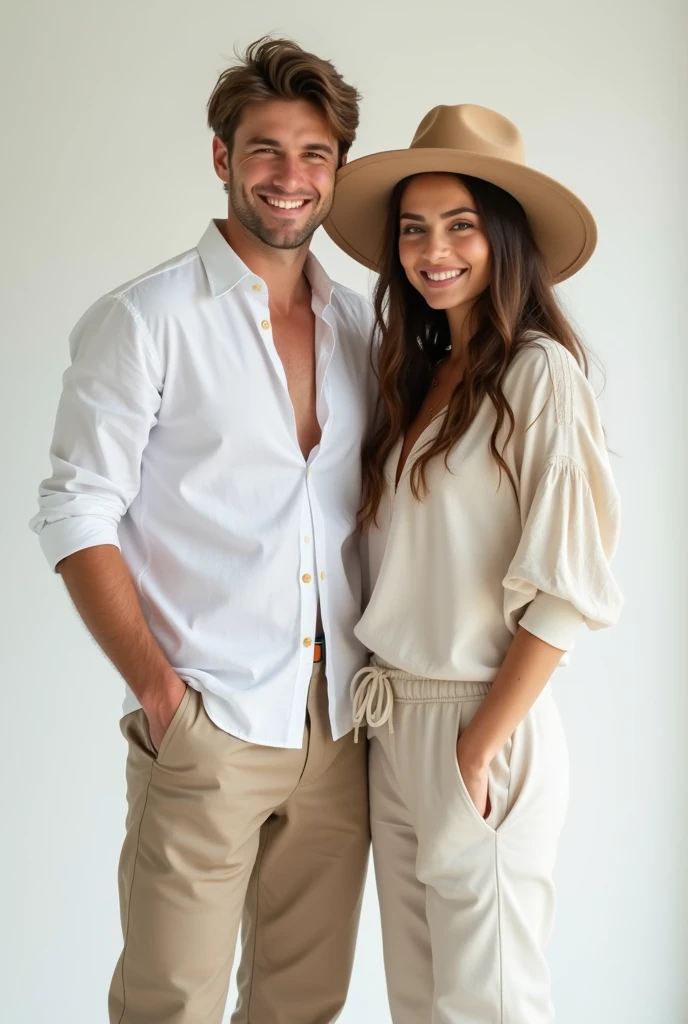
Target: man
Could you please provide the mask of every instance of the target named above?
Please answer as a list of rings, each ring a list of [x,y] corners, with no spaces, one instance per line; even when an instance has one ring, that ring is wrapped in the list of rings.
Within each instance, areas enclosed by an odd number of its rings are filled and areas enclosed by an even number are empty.
[[[229,193],[227,221],[211,223],[197,247],[100,299],[79,322],[71,337],[72,364],[65,376],[52,448],[53,476],[40,487],[40,514],[31,522],[50,563],[61,575],[81,617],[128,685],[122,729],[129,745],[127,833],[119,871],[124,946],[109,993],[110,1024],[218,1024],[222,1020],[239,923],[243,912],[243,951],[234,1024],[324,1024],[338,1017],[348,986],[368,853],[365,745],[353,742],[348,684],[366,658],[352,631],[361,611],[356,519],[360,493],[359,452],[371,408],[369,348],[372,314],[366,299],[330,281],[309,251],[311,236],[331,208],[336,169],[344,162],[358,124],[358,95],[329,64],[288,41],[264,39],[251,45],[241,61],[220,76],[208,106],[215,169]]]

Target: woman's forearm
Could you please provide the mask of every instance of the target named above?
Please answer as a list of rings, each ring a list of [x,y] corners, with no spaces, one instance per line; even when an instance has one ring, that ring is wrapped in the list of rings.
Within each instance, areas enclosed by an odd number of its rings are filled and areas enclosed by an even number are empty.
[[[519,627],[495,680],[460,740],[462,764],[476,772],[484,771],[499,750],[514,732],[545,687],[564,652],[546,643],[523,628]]]

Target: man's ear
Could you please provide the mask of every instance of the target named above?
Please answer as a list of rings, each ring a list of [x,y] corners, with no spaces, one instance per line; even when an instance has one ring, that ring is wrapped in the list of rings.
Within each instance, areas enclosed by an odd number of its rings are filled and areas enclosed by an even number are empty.
[[[229,154],[226,144],[215,134],[212,143],[212,152],[214,169],[218,177],[227,185],[229,181]]]

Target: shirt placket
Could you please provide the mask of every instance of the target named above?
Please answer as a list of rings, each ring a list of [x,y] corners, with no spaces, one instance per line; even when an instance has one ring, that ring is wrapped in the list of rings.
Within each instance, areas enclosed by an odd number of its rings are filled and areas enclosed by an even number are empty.
[[[300,523],[300,550],[299,583],[301,589],[300,612],[300,651],[299,668],[295,688],[289,732],[291,741],[300,739],[304,721],[309,685],[312,672],[319,591],[316,556],[316,535],[313,510],[313,467],[320,445],[318,445],[303,465],[304,484]],[[258,325],[269,357],[285,389],[291,408],[291,399],[288,394],[288,385],[282,362],[275,348],[269,316],[269,304],[267,288],[263,282],[257,279],[251,285],[252,292],[259,303],[256,312]],[[329,343],[326,347],[324,363],[317,359],[318,375],[323,377],[318,382],[318,393],[320,398],[322,380],[331,355],[331,328],[327,325]],[[319,319],[315,330],[321,329]],[[295,430],[293,443],[297,444]]]
[[[316,317],[316,407],[321,429],[321,440],[310,454],[305,469],[305,494],[302,509],[301,566],[301,612],[302,650],[312,653],[319,598],[324,625],[327,620],[327,611],[323,597],[323,584],[326,577],[324,565],[326,548],[324,532],[320,526],[321,520],[317,499],[317,461],[321,451],[329,417],[325,379],[334,348],[334,335],[331,327],[322,316],[323,308],[322,302],[314,298],[313,309]],[[312,668],[312,654],[307,660],[303,677],[304,689],[300,701],[295,701],[295,711],[303,712]]]

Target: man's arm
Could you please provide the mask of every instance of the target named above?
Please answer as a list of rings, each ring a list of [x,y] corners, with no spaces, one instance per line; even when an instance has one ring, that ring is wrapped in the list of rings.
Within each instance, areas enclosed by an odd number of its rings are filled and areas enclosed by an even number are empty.
[[[186,685],[173,670],[146,623],[130,573],[119,550],[114,545],[99,545],[81,550],[61,560],[57,566],[77,610],[93,637],[135,694],[148,718],[152,743],[157,750],[186,690]]]
[[[53,475],[41,485],[38,514],[31,522],[51,567],[60,572],[76,607],[92,635],[133,690],[148,716],[152,741],[157,748],[186,688],[172,669],[148,627],[141,610],[135,586],[119,550],[118,525],[140,488],[142,456],[161,403],[164,372],[157,349],[138,309],[126,296],[108,295],[96,302],[83,316],[70,336],[71,365],[64,376],[51,451]]]

